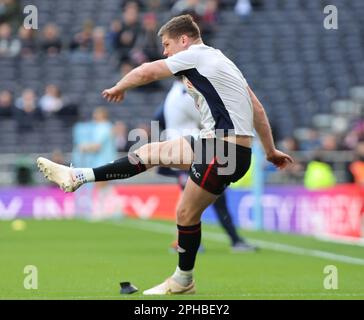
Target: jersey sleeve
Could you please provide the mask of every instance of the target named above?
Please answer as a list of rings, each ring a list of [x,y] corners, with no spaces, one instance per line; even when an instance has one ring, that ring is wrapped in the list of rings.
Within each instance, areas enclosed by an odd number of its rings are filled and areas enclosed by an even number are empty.
[[[185,70],[192,69],[196,67],[196,57],[195,53],[190,50],[185,50],[180,52],[179,52],[170,57],[168,57],[165,61],[169,69],[174,75],[178,75],[181,72]]]

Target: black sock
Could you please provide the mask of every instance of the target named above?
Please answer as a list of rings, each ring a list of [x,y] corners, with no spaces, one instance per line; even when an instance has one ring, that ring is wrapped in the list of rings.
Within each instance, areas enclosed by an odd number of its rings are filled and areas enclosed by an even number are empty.
[[[189,271],[193,269],[198,249],[200,245],[201,241],[201,223],[193,226],[183,226],[177,225],[178,231],[178,242],[179,262],[178,267],[183,271]]]
[[[134,153],[129,153],[126,157],[122,158],[111,163],[94,169],[93,170],[95,177],[95,181],[103,181],[128,178],[143,172],[146,171],[146,166],[142,162],[138,155]]]
[[[213,205],[215,210],[216,210],[217,216],[221,224],[229,236],[232,244],[233,245],[238,242],[243,240],[242,239],[238,234],[236,229],[232,221],[231,216],[229,212],[227,207],[225,194],[223,192]]]

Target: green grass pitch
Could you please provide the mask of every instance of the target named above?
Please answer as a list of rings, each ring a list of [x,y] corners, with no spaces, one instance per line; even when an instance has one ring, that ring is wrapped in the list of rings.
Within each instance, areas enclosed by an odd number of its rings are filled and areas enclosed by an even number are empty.
[[[262,247],[258,253],[231,253],[227,239],[219,226],[203,225],[203,241],[206,251],[198,255],[195,271],[196,287],[197,291],[196,295],[181,296],[143,297],[142,291],[161,282],[174,271],[177,261],[177,254],[169,252],[169,246],[175,235],[175,225],[169,222],[135,220],[126,218],[119,221],[89,222],[81,220],[43,221],[26,220],[26,229],[22,231],[12,231],[11,222],[0,222],[0,299],[253,299],[364,299],[364,251],[363,247],[323,242],[310,237],[263,232],[241,232],[245,236]],[[338,290],[329,290],[324,288],[324,267],[331,264],[338,268]],[[35,265],[38,271],[38,290],[28,290],[24,289],[24,268],[28,265]],[[131,295],[119,295],[119,285],[120,281],[130,281],[140,290]]]

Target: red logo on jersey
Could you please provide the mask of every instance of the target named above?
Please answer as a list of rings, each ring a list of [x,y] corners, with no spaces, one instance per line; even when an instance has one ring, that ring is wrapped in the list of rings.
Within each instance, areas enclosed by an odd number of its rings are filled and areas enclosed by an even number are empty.
[[[190,89],[194,89],[194,87],[190,81],[189,80],[185,80],[186,86]]]

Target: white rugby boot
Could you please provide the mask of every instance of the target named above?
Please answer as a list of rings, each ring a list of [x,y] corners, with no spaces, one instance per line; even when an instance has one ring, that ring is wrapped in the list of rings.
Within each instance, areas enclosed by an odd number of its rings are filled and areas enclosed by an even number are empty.
[[[77,190],[82,185],[88,181],[85,176],[81,170],[66,166],[58,164],[40,156],[37,160],[37,164],[39,169],[49,181],[56,183],[64,192],[73,192]]]
[[[187,286],[186,287],[182,286],[171,277],[167,279],[162,283],[150,289],[144,291],[143,294],[146,295],[164,295],[183,294],[194,294],[195,292],[195,282],[193,281]]]

